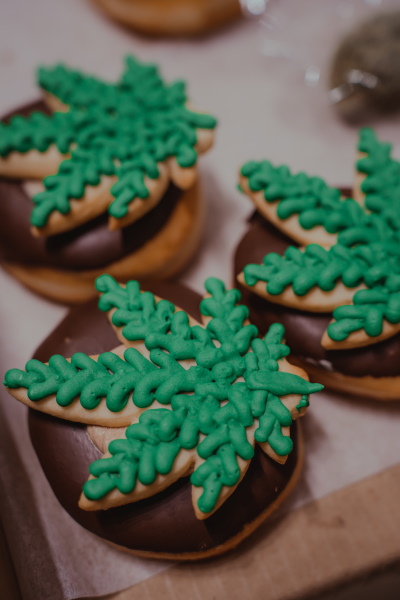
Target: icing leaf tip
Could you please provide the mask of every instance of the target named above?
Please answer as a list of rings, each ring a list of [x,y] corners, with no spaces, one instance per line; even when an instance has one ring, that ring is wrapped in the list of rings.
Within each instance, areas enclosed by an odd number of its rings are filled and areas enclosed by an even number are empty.
[[[72,227],[71,222],[80,224],[88,220],[87,197],[93,187],[99,191],[100,203],[91,202],[92,218],[97,217],[101,209],[110,214],[110,221],[116,218],[118,226],[125,226],[137,217],[134,200],[147,200],[161,198],[170,180],[179,184],[186,176],[181,171],[195,168],[199,154],[211,146],[212,137],[202,149],[199,130],[214,130],[217,123],[214,117],[188,108],[184,82],[180,81],[168,85],[162,78],[156,65],[142,63],[132,55],[124,59],[124,72],[115,84],[59,64],[49,67],[40,67],[37,71],[37,80],[51,106],[56,109],[52,115],[36,112],[26,117],[15,116],[6,124],[1,124],[0,159],[5,159],[12,153],[22,161],[19,168],[24,169],[24,156],[31,151],[37,151],[37,157],[52,174],[43,179],[44,189],[33,198],[31,224],[44,235],[59,233]],[[58,168],[45,162],[49,153],[58,164]],[[61,219],[72,212],[75,219]],[[108,189],[110,197],[105,196],[103,187]],[[160,165],[164,167],[164,177],[160,172]]]

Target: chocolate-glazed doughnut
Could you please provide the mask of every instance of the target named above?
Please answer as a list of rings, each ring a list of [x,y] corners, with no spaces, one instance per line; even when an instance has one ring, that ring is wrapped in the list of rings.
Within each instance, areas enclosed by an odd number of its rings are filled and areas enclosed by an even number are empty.
[[[29,424],[32,441],[46,476],[58,500],[78,523],[108,541],[140,554],[179,559],[198,559],[220,553],[234,546],[258,526],[287,495],[298,477],[302,454],[302,447],[296,424],[291,428],[295,448],[284,465],[277,464],[258,449],[244,478],[232,495],[216,513],[202,521],[197,520],[192,507],[189,477],[183,478],[156,496],[125,506],[97,512],[85,512],[77,506],[82,487],[87,478],[89,464],[101,455],[87,434],[86,426],[62,421],[35,411],[30,411]],[[96,309],[93,301],[73,309],[65,319],[41,345],[34,356],[45,362],[54,352],[69,356],[76,351],[94,354],[110,350],[119,343],[105,315]],[[200,315],[198,309],[200,296],[182,285],[162,283],[150,286],[154,293],[175,303],[198,319]]]
[[[356,377],[363,377],[369,375],[376,377],[389,377],[398,375],[400,360],[400,335],[370,346],[338,351],[324,349],[321,345],[321,338],[331,319],[331,314],[305,312],[274,304],[256,295],[240,284],[236,283],[241,291],[244,303],[249,307],[252,321],[261,331],[265,331],[273,322],[281,322],[285,327],[287,344],[291,347],[293,354],[303,361],[326,369],[327,365],[333,371]],[[256,212],[249,220],[249,228],[236,249],[234,270],[235,276],[243,270],[244,266],[250,263],[260,263],[265,255],[271,252],[283,253],[288,246],[294,245],[292,241],[277,230]]]
[[[14,263],[67,269],[82,270],[104,268],[109,264],[125,257],[142,246],[160,231],[170,217],[177,203],[184,193],[171,183],[161,202],[149,213],[136,222],[122,229],[111,231],[107,225],[107,218],[105,214],[73,230],[49,237],[35,237],[31,235],[29,218],[32,208],[32,201],[21,180],[0,179],[0,259]],[[13,113],[26,116],[35,111],[49,112],[44,102],[40,101],[22,107]],[[4,121],[8,122],[12,115],[7,115]]]
[[[287,165],[277,166],[268,161],[250,161],[241,168],[239,181],[241,189],[255,204],[258,212],[250,218],[248,230],[238,245],[235,254],[234,277],[250,310],[252,320],[262,332],[266,330],[272,321],[278,320],[284,324],[288,343],[292,349],[291,361],[308,371],[311,376],[332,389],[379,400],[400,400],[400,205],[398,201],[400,185],[400,162],[391,156],[391,145],[378,140],[372,129],[365,128],[359,132],[354,189],[332,187],[320,178],[301,173],[292,173]]]
[[[42,293],[43,289],[39,284],[40,280],[60,278],[60,291],[55,292],[48,287],[48,293],[52,299],[74,303],[84,300],[93,295],[93,279],[98,272],[106,270],[111,265],[116,266],[142,248],[153,238],[160,234],[170,219],[175,220],[178,226],[179,218],[176,214],[177,206],[188,201],[194,202],[196,226],[192,225],[195,240],[201,227],[202,219],[199,208],[199,192],[192,193],[192,201],[187,193],[171,184],[160,203],[149,213],[127,227],[113,231],[108,228],[106,213],[72,230],[49,237],[36,237],[31,234],[29,218],[32,208],[32,201],[22,180],[8,179],[0,176],[0,259],[5,267],[36,291]],[[15,114],[27,116],[35,111],[50,112],[42,100],[22,107],[5,118],[6,123]],[[180,251],[180,243],[172,252]],[[75,272],[79,279],[75,283],[74,278]],[[27,279],[30,269],[33,276]],[[64,286],[68,286],[69,291],[63,291]]]
[[[44,100],[24,106],[7,115],[0,124],[0,259],[7,270],[29,288],[54,300],[77,304],[93,296],[93,279],[106,271],[121,281],[172,278],[189,263],[200,242],[204,216],[197,179],[197,158],[211,147],[216,120],[209,115],[187,108],[184,83],[166,85],[155,67],[142,64],[132,57],[127,57],[123,74],[114,85],[60,65],[38,71],[38,82],[44,93]],[[41,190],[32,180],[42,180]]]

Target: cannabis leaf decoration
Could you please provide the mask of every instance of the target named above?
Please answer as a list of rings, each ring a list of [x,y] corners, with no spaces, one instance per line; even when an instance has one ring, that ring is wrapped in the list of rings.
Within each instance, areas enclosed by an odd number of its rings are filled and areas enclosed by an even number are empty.
[[[140,217],[159,201],[171,179],[180,187],[187,188],[193,184],[198,153],[206,150],[211,146],[216,121],[213,117],[189,109],[186,105],[187,100],[184,82],[180,81],[167,85],[161,78],[155,65],[139,63],[134,57],[126,57],[124,74],[116,84],[111,84],[59,65],[49,69],[38,69],[38,82],[45,93],[45,99],[56,111],[51,117],[36,111],[28,117],[15,116],[6,124],[0,124],[0,174],[23,177],[32,172],[31,162],[33,158],[37,168],[48,175],[43,181],[45,189],[33,198],[34,205],[31,220],[35,233],[47,235],[69,229],[94,217],[108,209],[111,229],[124,226]]]
[[[171,303],[141,290],[137,282],[132,281],[123,286],[106,274],[95,282],[100,295],[99,308],[107,313],[123,345],[115,350],[91,357],[79,352],[69,360],[57,355],[51,357],[47,365],[35,360],[28,361],[24,370],[12,369],[5,374],[5,385],[13,396],[31,407],[65,419],[112,427],[127,426],[125,438],[111,440],[107,454],[90,466],[91,477],[84,486],[80,506],[89,511],[128,503],[154,494],[191,472],[194,508],[198,518],[205,518],[219,507],[235,488],[244,475],[254,454],[255,442],[276,461],[284,462],[292,449],[289,428],[293,420],[303,413],[308,405],[308,395],[322,389],[322,385],[309,383],[306,374],[286,361],[290,349],[283,343],[284,327],[275,323],[263,339],[257,337],[258,329],[247,322],[248,308],[238,304],[241,296],[237,289],[227,291],[220,280],[211,278],[204,283],[207,293],[200,306],[203,322],[202,326]]]
[[[342,198],[339,190],[331,188],[321,179],[301,173],[293,175],[286,166],[274,167],[269,161],[249,162],[242,167],[240,185],[255,203],[260,212],[287,235],[305,247],[288,247],[283,256],[273,253],[266,255],[261,265],[248,264],[239,276],[240,282],[270,301],[306,310],[321,312],[333,311],[333,319],[322,339],[322,345],[328,348],[345,348],[367,345],[394,335],[400,330],[400,162],[391,158],[391,145],[379,142],[371,129],[365,128],[360,131],[358,149],[360,154],[356,164],[358,176],[353,198]]]

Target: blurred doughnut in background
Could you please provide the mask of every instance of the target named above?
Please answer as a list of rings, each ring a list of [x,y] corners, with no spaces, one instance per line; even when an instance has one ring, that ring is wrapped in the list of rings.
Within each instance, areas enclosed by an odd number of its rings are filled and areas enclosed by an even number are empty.
[[[241,12],[240,0],[98,0],[93,1],[111,17],[123,24],[144,33],[152,35],[184,36],[204,34],[240,16]]]

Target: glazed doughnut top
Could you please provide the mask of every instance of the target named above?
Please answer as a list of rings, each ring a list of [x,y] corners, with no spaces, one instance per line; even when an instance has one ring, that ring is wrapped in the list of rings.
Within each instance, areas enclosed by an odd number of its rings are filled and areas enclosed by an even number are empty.
[[[289,246],[282,255],[271,252],[264,257],[262,264],[247,264],[238,280],[250,290],[271,302],[295,309],[317,313],[332,312],[333,318],[322,338],[322,346],[331,350],[362,347],[382,341],[396,335],[400,330],[400,162],[392,158],[390,144],[379,142],[372,129],[361,129],[358,147],[359,155],[356,164],[356,179],[352,198],[344,198],[338,189],[331,188],[322,179],[301,173],[294,175],[286,166],[276,167],[267,161],[246,163],[241,169],[240,186],[254,202],[261,215],[302,247]]]
[[[109,276],[104,275],[95,282],[100,295],[99,309],[107,313],[123,346],[93,357],[77,352],[69,360],[54,354],[46,364],[36,359],[28,362],[25,371],[13,368],[5,374],[5,385],[12,395],[32,408],[68,420],[117,429],[106,453],[89,467],[91,476],[84,486],[79,506],[85,510],[97,510],[125,504],[151,496],[171,485],[181,477],[191,473],[193,508],[198,519],[205,519],[221,506],[241,481],[254,455],[254,447],[257,442],[262,451],[283,464],[293,447],[289,429],[292,421],[303,414],[308,406],[308,395],[322,389],[322,385],[309,383],[305,372],[287,362],[288,348],[283,341],[284,330],[280,324],[273,324],[264,339],[257,338],[258,328],[247,323],[248,309],[238,304],[240,293],[236,290],[227,291],[221,281],[211,278],[205,282],[206,294],[200,305],[202,325],[170,302],[140,290],[139,283],[132,281],[122,286]]]
[[[34,235],[53,235],[73,229],[108,211],[110,230],[124,227],[137,220],[159,203],[171,182],[184,189],[192,185],[196,177],[197,155],[211,147],[216,120],[212,117],[188,108],[184,81],[165,84],[155,65],[143,65],[133,57],[126,57],[124,73],[117,83],[112,84],[60,65],[38,69],[38,82],[44,93],[44,99],[55,112],[51,115],[36,111],[28,116],[14,115],[6,122],[0,124],[0,174],[9,177],[43,177],[44,190],[34,195],[30,221]]]

